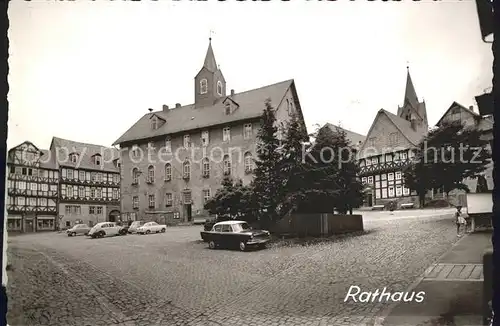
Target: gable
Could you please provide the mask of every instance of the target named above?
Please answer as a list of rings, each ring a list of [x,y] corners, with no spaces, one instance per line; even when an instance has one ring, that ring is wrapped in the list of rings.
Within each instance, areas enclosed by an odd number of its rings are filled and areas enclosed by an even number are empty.
[[[358,158],[361,158],[393,152],[398,150],[410,148],[416,145],[406,136],[398,125],[394,123],[394,118],[388,115],[385,110],[380,110],[374,120],[374,121],[358,154]],[[402,124],[405,122],[410,123],[396,116],[395,116],[403,121],[397,121]]]
[[[447,109],[443,115],[436,124],[437,127],[442,123],[446,121],[448,122],[460,120],[467,125],[471,125],[475,123],[473,119],[479,118],[479,115],[469,109],[468,109],[456,102],[453,102],[451,106]]]

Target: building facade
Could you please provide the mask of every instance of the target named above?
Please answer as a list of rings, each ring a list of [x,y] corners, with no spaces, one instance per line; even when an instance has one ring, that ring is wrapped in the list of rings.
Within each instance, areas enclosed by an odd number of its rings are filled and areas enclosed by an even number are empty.
[[[56,160],[59,170],[59,180],[58,225],[60,229],[67,229],[78,223],[83,223],[92,226],[97,223],[106,221],[117,222],[121,219],[119,202],[120,194],[120,164],[118,150],[98,145],[81,143],[69,140],[53,137],[50,148],[50,152]]]
[[[398,108],[397,115],[383,109],[379,110],[359,152],[358,157],[361,170],[360,176],[367,189],[364,202],[365,206],[385,205],[392,201],[398,206],[407,203],[412,203],[417,207],[419,203],[416,193],[404,186],[403,169],[409,165],[414,154],[414,150],[419,144],[428,131],[427,115],[425,102],[418,100],[409,71],[408,70],[403,106]]]
[[[212,47],[210,42],[203,66],[194,79],[194,103],[189,105],[176,104],[172,109],[164,105],[160,111],[152,111],[145,115],[114,143],[120,146],[122,169],[121,196],[121,209],[125,219],[155,220],[167,224],[189,223],[198,218],[204,218],[208,215],[204,208],[206,201],[213,196],[219,187],[224,176],[230,176],[247,184],[251,181],[256,151],[256,139],[266,100],[274,107],[278,125],[281,135],[286,122],[294,112],[304,122],[294,81],[290,80],[244,92],[237,93],[232,90],[227,95],[225,79],[216,62]]]
[[[37,148],[33,143],[26,141],[21,144],[13,148],[8,151],[7,166],[7,230],[13,232],[34,232],[39,231],[54,230],[57,221],[58,211],[57,203],[58,199],[58,194],[59,172],[53,159],[48,151]]]

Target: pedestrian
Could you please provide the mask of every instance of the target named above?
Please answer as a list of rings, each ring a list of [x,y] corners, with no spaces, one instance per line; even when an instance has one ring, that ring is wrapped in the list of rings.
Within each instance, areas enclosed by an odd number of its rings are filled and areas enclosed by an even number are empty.
[[[465,219],[462,215],[461,210],[462,207],[460,206],[456,206],[457,212],[455,213],[457,229],[457,236],[459,237],[461,236],[460,232],[460,228],[463,227],[465,231],[466,223]]]

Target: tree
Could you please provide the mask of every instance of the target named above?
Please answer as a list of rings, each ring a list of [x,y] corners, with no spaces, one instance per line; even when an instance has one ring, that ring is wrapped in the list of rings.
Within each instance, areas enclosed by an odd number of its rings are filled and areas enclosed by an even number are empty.
[[[254,179],[252,183],[253,197],[252,195],[253,206],[258,207],[259,220],[261,221],[262,225],[267,227],[279,218],[277,211],[280,201],[282,197],[283,183],[280,177],[279,164],[281,158],[280,143],[277,137],[276,119],[274,109],[271,105],[270,100],[266,100],[265,107],[262,114],[261,122],[261,126],[257,136],[257,159],[255,160]]]
[[[248,186],[244,186],[241,180],[234,181],[230,176],[225,176],[221,183],[221,188],[219,188],[214,196],[205,204],[205,208],[212,214],[217,214],[219,219],[232,219],[236,218],[246,220],[252,219],[251,211],[252,207],[250,203],[251,191]]]
[[[279,214],[282,217],[293,210],[297,210],[300,203],[306,199],[306,191],[304,191],[304,186],[306,182],[308,167],[308,162],[302,162],[304,147],[304,143],[309,140],[307,133],[297,116],[293,114],[287,124],[283,142],[282,143],[282,153],[279,164],[280,178],[283,183],[283,196],[280,207]]]
[[[478,178],[486,169],[490,161],[491,155],[487,149],[488,142],[482,138],[484,132],[475,127],[467,127],[458,121],[445,122],[428,134],[420,144],[417,150],[417,160],[405,173],[405,179],[409,188],[416,191],[421,194],[418,196],[425,196],[425,192],[434,188],[443,188],[448,197],[449,192],[455,189],[460,189],[469,192],[470,190],[464,182],[465,178]]]

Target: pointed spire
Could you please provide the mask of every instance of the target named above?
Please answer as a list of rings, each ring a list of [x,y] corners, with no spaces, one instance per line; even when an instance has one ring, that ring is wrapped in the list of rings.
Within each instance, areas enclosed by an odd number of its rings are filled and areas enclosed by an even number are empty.
[[[206,55],[203,67],[212,72],[218,71],[217,70],[217,65],[213,51],[211,44],[212,37],[209,37],[209,46]]]
[[[407,65],[407,78],[403,105],[404,107],[407,103],[409,104],[415,109],[417,109],[419,103],[418,99],[411,77],[409,70],[409,68]]]

